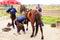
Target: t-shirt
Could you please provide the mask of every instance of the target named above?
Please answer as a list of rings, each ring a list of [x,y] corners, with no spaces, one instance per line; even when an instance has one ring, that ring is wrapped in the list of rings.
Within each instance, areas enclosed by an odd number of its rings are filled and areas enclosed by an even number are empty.
[[[17,10],[14,8],[10,8],[6,11],[9,13],[10,11],[10,14],[16,14]]]
[[[40,6],[37,5],[36,7],[37,11],[42,12],[42,8],[41,10]]]
[[[17,21],[22,21],[27,18],[23,15],[24,16],[19,16],[17,17]]]
[[[37,9],[39,10],[37,11],[42,12],[42,9],[40,8]]]

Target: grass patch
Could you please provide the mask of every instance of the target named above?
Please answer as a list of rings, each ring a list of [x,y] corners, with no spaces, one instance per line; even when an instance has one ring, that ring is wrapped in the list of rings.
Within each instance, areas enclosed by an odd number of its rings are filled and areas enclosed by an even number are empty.
[[[5,12],[0,12],[0,17],[5,16],[11,17],[10,16],[10,14]],[[20,16],[19,12],[18,14],[17,12],[16,16]]]
[[[44,16],[42,16],[42,20],[45,24],[49,24],[56,23],[57,20],[60,20],[60,18],[56,17]],[[9,16],[11,15],[5,12],[0,12],[0,17],[5,16],[11,17]],[[17,12],[16,16],[20,16],[19,12],[18,14]]]
[[[56,17],[46,16],[42,16],[42,20],[44,23],[45,24],[49,24],[56,23],[57,20],[60,20],[60,18]],[[20,14],[15,15],[18,16],[20,16]]]
[[[60,18],[54,17],[46,16],[42,16],[42,19],[45,24],[49,24],[56,23],[57,20],[60,20]]]
[[[4,16],[8,16],[9,17],[11,15],[5,12],[0,12],[0,17]]]
[[[42,20],[45,24],[49,24],[56,23],[57,20],[60,20],[60,18],[54,17],[46,16],[42,16]],[[6,16],[10,17],[10,14],[3,12],[4,13],[0,12],[0,17],[5,16]],[[20,16],[20,14],[16,14],[16,16]]]

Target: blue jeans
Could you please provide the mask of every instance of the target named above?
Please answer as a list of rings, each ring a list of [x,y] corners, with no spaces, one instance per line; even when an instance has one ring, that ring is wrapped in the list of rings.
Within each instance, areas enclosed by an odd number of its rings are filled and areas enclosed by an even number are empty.
[[[25,29],[23,27],[22,31],[25,32]],[[20,30],[17,30],[17,32],[20,32]]]
[[[42,21],[41,25],[44,26],[44,23]]]

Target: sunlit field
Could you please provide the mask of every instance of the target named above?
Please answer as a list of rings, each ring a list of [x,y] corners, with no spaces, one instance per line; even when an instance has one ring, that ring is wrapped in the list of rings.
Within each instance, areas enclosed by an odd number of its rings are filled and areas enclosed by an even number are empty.
[[[41,6],[42,10],[60,10],[60,6],[58,4],[57,6],[53,5],[43,5],[45,6]],[[27,6],[30,8],[35,9],[35,6]]]
[[[48,16],[43,16],[42,19],[45,24],[50,24],[58,22],[56,21],[59,20],[60,20],[60,18]]]
[[[52,17],[48,16],[43,16],[42,19],[45,24],[49,24],[56,23],[57,20],[60,20],[60,16],[58,19],[58,17],[54,17],[50,16]],[[41,6],[42,10],[45,11],[59,11],[60,14],[60,6]],[[3,11],[1,12],[0,10],[0,17],[5,16],[11,17],[9,16],[11,15],[5,12],[7,11]],[[30,9],[35,9],[35,6],[26,6]],[[17,13],[16,16],[19,16],[20,14],[21,13]],[[2,7],[0,7],[0,9],[5,9]],[[19,7],[16,8],[19,10]]]
[[[60,6],[42,6],[42,9],[45,10],[60,10]]]

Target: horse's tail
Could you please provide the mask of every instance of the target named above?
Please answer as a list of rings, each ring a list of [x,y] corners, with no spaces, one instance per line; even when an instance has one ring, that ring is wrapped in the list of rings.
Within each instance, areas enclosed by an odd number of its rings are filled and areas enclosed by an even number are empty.
[[[40,20],[40,16],[41,15],[37,14],[35,16],[36,25],[36,29],[35,36],[37,35],[38,31],[38,24]]]

